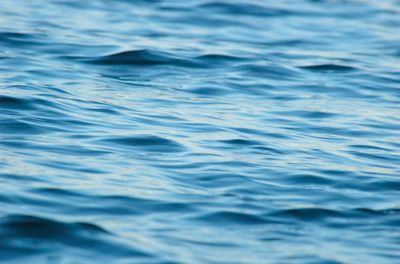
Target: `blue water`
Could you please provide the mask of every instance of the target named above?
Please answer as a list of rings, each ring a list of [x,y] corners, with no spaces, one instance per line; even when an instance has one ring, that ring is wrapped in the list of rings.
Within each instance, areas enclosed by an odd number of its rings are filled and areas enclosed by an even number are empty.
[[[297,263],[399,263],[400,255],[400,0],[190,0],[91,0],[44,0],[38,1],[0,0],[0,263],[7,263]]]

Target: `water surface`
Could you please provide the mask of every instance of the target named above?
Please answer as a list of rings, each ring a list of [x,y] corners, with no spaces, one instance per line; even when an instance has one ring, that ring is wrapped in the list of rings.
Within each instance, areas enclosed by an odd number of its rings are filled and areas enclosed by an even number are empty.
[[[371,0],[237,0],[233,1],[199,0],[184,1],[140,0],[89,1],[67,0],[21,1],[1,0],[0,12],[0,263],[374,263],[397,263],[400,257],[400,2],[396,0],[375,1]]]

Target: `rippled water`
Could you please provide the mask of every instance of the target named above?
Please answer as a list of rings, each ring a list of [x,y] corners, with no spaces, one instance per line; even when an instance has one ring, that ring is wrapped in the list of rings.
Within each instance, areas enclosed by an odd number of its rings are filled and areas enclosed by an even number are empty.
[[[0,14],[0,262],[5,263],[377,263],[397,263],[400,256],[400,0],[237,0],[233,1],[201,0],[182,1],[142,0],[94,1],[60,0],[25,1],[1,0]]]

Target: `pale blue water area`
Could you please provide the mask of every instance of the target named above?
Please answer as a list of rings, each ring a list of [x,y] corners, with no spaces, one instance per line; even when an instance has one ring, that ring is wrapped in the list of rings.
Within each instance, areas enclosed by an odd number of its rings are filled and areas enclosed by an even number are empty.
[[[231,0],[151,0],[95,0],[89,1],[67,0],[0,0],[0,263],[271,263],[399,263],[400,255],[400,0]]]

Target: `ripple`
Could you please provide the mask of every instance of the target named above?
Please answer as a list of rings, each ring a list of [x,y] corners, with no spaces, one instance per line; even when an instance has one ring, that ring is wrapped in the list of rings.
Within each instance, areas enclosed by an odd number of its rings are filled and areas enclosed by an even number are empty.
[[[298,220],[305,221],[318,222],[322,220],[331,220],[335,219],[339,220],[342,219],[346,221],[350,225],[353,223],[363,224],[367,224],[371,221],[385,221],[389,218],[397,217],[399,213],[399,209],[380,209],[378,210],[366,208],[358,208],[347,210],[338,210],[322,208],[295,208],[291,209],[280,210],[275,212],[270,216],[279,217],[283,219],[292,218]],[[360,218],[362,220],[360,223]]]
[[[37,38],[40,36],[37,34],[24,33],[16,32],[0,32],[0,43],[4,44],[5,45],[9,45],[15,48],[24,47],[28,47],[34,45],[36,45],[38,42]]]
[[[318,221],[324,218],[331,217],[337,217],[341,216],[341,212],[334,210],[322,208],[295,208],[297,209],[292,209],[280,210],[274,213],[273,215],[275,216],[279,216],[283,218],[291,217],[302,220]]]
[[[245,146],[243,145],[251,146],[256,145],[260,145],[260,143],[256,141],[245,139],[234,139],[230,140],[222,140],[223,143],[235,145],[241,146],[241,145]]]
[[[49,109],[50,108],[59,108],[58,105],[50,101],[39,98],[27,98],[11,96],[4,95],[0,95],[0,108],[6,110],[41,110],[41,108]]]
[[[337,117],[337,114],[333,113],[326,112],[320,111],[315,111],[299,110],[295,110],[297,111],[292,111],[274,112],[277,114],[281,115],[296,116],[304,118],[317,119],[326,119],[330,118]]]
[[[17,134],[26,134],[30,135],[35,134],[42,134],[47,132],[45,128],[29,122],[21,120],[10,119],[6,119],[4,120],[0,120],[0,125],[2,126],[1,133],[4,134],[14,135]]]
[[[264,224],[268,222],[261,217],[250,214],[234,212],[217,212],[215,213],[209,214],[195,219],[198,221],[203,221],[206,223],[212,223],[216,225],[224,224],[225,225],[237,224],[242,225],[247,225],[252,226],[256,224]]]
[[[116,53],[109,55],[97,58],[86,60],[85,61],[95,64],[102,65],[115,65],[148,66],[166,65],[179,66],[195,66],[196,64],[189,60],[185,59],[181,59],[174,55],[163,52],[148,50],[130,50]]]
[[[263,78],[283,80],[291,80],[295,79],[299,76],[298,75],[296,71],[285,66],[273,64],[267,65],[247,64],[243,64],[241,65],[236,67],[238,71],[243,72],[251,76]]]
[[[248,60],[248,58],[223,54],[204,54],[206,55],[201,55],[196,57],[195,60],[200,63],[206,67],[223,66],[235,64],[240,63],[242,63]]]
[[[27,103],[25,100],[9,96],[1,95],[0,98],[1,107],[8,106],[7,108],[11,107],[12,108],[25,108],[31,109],[29,102]]]
[[[357,68],[345,65],[337,64],[319,64],[317,65],[302,66],[299,68],[305,69],[311,71],[318,72],[337,73],[344,73],[353,71],[357,70]]]
[[[168,139],[161,137],[150,135],[135,135],[137,136],[125,137],[111,137],[103,139],[100,141],[112,146],[122,147],[126,148],[152,152],[180,152],[185,150],[184,146],[173,140]]]
[[[213,98],[217,96],[224,96],[228,95],[232,93],[232,90],[220,85],[210,84],[204,84],[200,85],[194,85],[188,89],[180,88],[179,91],[182,91],[200,96],[210,97]]]
[[[97,65],[112,66],[120,65],[121,66],[161,66],[163,65],[170,66],[196,68],[202,68],[219,67],[241,62],[245,62],[246,58],[227,55],[225,54],[208,54],[190,57],[177,56],[176,54],[152,50],[145,49],[141,50],[130,50],[99,57],[91,58],[68,56],[66,58],[76,59],[80,61]]]
[[[216,12],[224,14],[237,15],[260,16],[267,17],[276,16],[280,17],[292,14],[292,12],[288,10],[282,9],[272,8],[268,8],[264,6],[250,3],[228,3],[216,1],[212,1],[204,4],[199,5],[199,8],[209,10],[213,12]]]
[[[6,232],[12,233],[16,235],[21,235],[29,237],[63,239],[67,236],[77,236],[87,234],[91,235],[102,234],[108,234],[107,231],[93,224],[83,223],[76,223],[68,224],[56,221],[43,218],[25,215],[12,215],[2,219],[1,224],[2,229]]]
[[[69,190],[53,188],[34,188],[30,191],[37,195],[41,199],[32,200],[32,203],[40,203],[40,201],[51,200],[56,200],[61,201],[59,205],[67,209],[74,214],[78,212],[90,215],[94,214],[99,215],[130,216],[134,215],[138,217],[142,217],[146,215],[181,213],[188,213],[196,211],[191,205],[181,202],[151,199],[147,199],[143,197],[134,197],[126,195],[104,195],[88,194],[78,190]]]
[[[0,257],[4,262],[18,258],[22,255],[36,256],[36,258],[41,255],[44,260],[50,255],[59,258],[68,258],[68,253],[72,250],[79,251],[85,249],[83,256],[98,255],[104,255],[105,259],[112,255],[117,256],[122,259],[136,257],[148,257],[148,254],[134,249],[119,242],[113,241],[112,234],[95,224],[82,222],[68,223],[40,217],[28,215],[9,215],[2,218],[0,222],[0,232],[2,239],[0,243],[3,249],[6,253]]]

